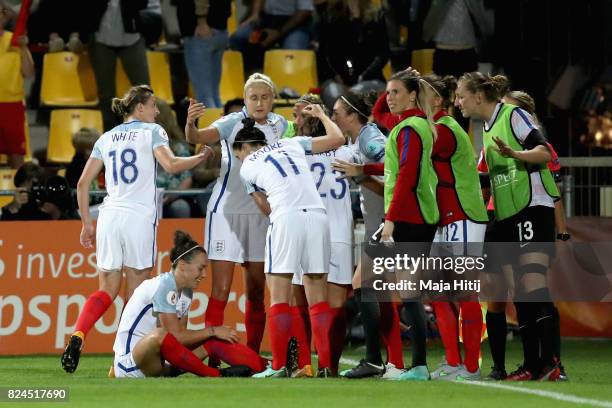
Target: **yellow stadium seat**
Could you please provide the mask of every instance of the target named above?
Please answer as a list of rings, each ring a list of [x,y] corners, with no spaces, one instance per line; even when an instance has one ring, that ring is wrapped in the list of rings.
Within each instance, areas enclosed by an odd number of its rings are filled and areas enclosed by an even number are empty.
[[[15,189],[14,182],[14,176],[17,170],[15,169],[0,169],[0,190],[11,190]],[[3,194],[0,198],[0,208],[8,204],[13,200],[13,196],[5,196]]]
[[[51,162],[60,163],[69,163],[74,155],[75,151],[72,142],[72,135],[82,127],[87,127],[94,128],[103,133],[103,127],[101,112],[97,110],[81,109],[64,109],[60,110],[52,110],[50,120],[49,140],[47,152],[47,160]]]
[[[150,80],[150,84],[157,97],[164,100],[170,105],[174,104],[170,71],[169,58],[167,53],[156,51],[147,51],[147,58]],[[116,70],[116,90],[117,96],[122,97],[128,90],[132,84],[130,82],[123,68],[120,60],[118,58]]]
[[[283,49],[266,51],[264,58],[264,73],[272,78],[278,90],[284,87],[289,87],[296,90],[301,95],[307,93],[310,89],[318,87],[316,58],[314,52],[309,50],[284,50]]]
[[[282,116],[286,119],[290,121],[294,121],[295,119],[293,115],[293,107],[275,107],[273,111],[277,114]]]
[[[231,5],[231,14],[229,18],[228,17],[227,28],[228,32],[230,35],[234,33],[237,29],[238,25],[238,21],[236,9],[236,2],[232,0]]]
[[[242,54],[238,51],[232,51],[226,50],[224,53],[222,63],[222,71],[220,87],[220,93],[221,99],[224,103],[232,99],[238,98],[242,98],[244,94],[244,85],[245,81],[244,74],[244,66]]]
[[[384,78],[388,81],[390,78],[392,74],[391,62],[390,61],[384,66],[383,70],[383,74]]]
[[[434,49],[421,49],[412,51],[412,61],[411,66],[418,71],[423,75],[425,75],[433,73],[433,59]]]
[[[205,128],[209,126],[216,120],[223,116],[223,108],[206,108],[204,114],[198,121],[198,127],[201,129]]]
[[[98,103],[97,88],[93,71],[89,57],[86,53],[80,54],[76,54],[69,52],[60,52],[56,53],[48,53],[44,55],[43,68],[40,99],[43,105],[52,106],[74,107],[79,106],[94,106]]]
[[[29,127],[27,119],[27,115],[26,115],[24,123],[25,138],[26,148],[26,153],[24,159],[25,162],[30,162],[32,161],[32,157],[30,141],[30,134]],[[6,155],[0,154],[0,165],[6,165],[8,162],[8,158]]]

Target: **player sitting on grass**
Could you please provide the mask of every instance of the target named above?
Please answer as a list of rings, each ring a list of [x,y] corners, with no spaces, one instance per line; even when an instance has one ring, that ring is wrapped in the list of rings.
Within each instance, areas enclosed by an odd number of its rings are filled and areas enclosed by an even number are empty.
[[[188,313],[191,304],[193,291],[205,276],[208,260],[205,250],[187,234],[181,231],[176,231],[170,257],[172,264],[171,271],[145,281],[136,290],[124,308],[113,348],[115,355],[113,367],[115,377],[154,377],[175,375],[182,372],[189,372],[199,376],[211,377],[245,375],[264,370],[267,361],[253,351],[238,342],[239,338],[236,331],[225,326],[210,327],[200,330],[187,330]],[[205,365],[202,361],[206,356],[218,359],[236,367],[220,370]]]

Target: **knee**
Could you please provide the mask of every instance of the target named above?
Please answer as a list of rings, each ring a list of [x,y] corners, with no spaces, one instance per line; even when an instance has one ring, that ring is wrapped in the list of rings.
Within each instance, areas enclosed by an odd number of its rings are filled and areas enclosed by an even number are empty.
[[[228,299],[231,286],[231,281],[229,284],[225,282],[218,284],[216,282],[214,286],[213,284],[212,293],[212,297],[218,300],[225,301]]]
[[[504,302],[488,302],[487,305],[487,311],[493,313],[497,313],[504,312],[506,308],[506,303]]]

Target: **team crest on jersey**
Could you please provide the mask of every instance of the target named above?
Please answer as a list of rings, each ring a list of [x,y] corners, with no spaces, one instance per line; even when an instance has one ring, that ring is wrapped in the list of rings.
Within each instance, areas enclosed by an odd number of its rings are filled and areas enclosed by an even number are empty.
[[[225,249],[225,241],[223,240],[215,240],[213,243],[213,251],[217,254],[223,254]]]
[[[177,293],[174,291],[170,291],[167,295],[167,302],[172,305],[176,305],[177,303]]]

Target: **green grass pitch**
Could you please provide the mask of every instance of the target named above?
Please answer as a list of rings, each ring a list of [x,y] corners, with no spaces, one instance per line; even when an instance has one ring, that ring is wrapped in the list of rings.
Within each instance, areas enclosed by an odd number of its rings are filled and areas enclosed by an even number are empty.
[[[70,391],[69,402],[52,403],[40,402],[0,403],[0,407],[5,406],[101,407],[108,408],[131,407],[233,407],[264,408],[287,407],[331,407],[335,408],[378,407],[485,407],[489,408],[510,407],[576,407],[589,406],[612,407],[612,341],[564,340],[562,358],[571,381],[563,383],[492,383],[511,388],[493,388],[489,385],[480,385],[434,381],[418,383],[377,380],[314,379],[209,379],[186,375],[176,378],[128,379],[108,379],[106,375],[112,361],[112,355],[82,355],[78,371],[72,375],[62,372],[58,356],[0,357],[0,387],[68,387]],[[508,344],[507,367],[512,369],[520,360],[520,343],[516,340]],[[428,351],[429,366],[432,371],[444,355],[439,343],[431,342]],[[344,359],[355,360],[361,359],[362,349],[347,349],[343,355]],[[482,372],[487,375],[489,369],[488,346],[485,342],[483,349],[484,358]],[[410,362],[410,351],[405,349],[405,361]]]

